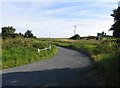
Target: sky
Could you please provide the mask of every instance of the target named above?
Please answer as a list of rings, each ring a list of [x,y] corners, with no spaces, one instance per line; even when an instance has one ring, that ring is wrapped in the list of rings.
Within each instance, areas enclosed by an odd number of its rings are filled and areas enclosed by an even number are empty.
[[[38,37],[42,37],[47,38],[45,37],[56,38],[68,38],[74,35],[74,27],[76,24],[76,34],[78,34],[81,36],[96,36],[97,34],[97,32],[101,32],[103,31],[107,33],[108,35],[112,35],[112,31],[108,31],[111,27],[111,26],[114,22],[114,18],[109,15],[112,14],[112,10],[116,9],[118,6],[118,0],[28,0],[2,0],[0,4],[0,15],[1,19],[0,23],[0,27],[9,26],[14,26],[12,27],[16,28],[16,32],[19,33],[19,32],[24,33],[27,31],[25,30],[31,30],[34,35]]]

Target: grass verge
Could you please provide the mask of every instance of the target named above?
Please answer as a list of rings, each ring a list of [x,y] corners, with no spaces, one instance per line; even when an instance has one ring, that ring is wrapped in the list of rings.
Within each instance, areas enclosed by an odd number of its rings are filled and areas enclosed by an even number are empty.
[[[47,49],[48,50],[43,50],[39,52],[37,51],[38,47],[40,49],[47,47],[45,48],[48,48],[49,42],[39,40],[27,38],[26,39],[24,38],[21,39],[20,37],[19,39],[17,38],[13,39],[10,39],[2,40],[2,46],[3,44],[2,49],[2,69],[5,69],[18,66],[31,63],[33,62],[40,61],[44,60],[50,57],[55,55],[57,53],[57,49],[55,45],[51,44],[51,50]]]
[[[75,41],[67,39],[68,40],[62,41],[64,40],[55,41],[53,42],[57,45],[65,47],[72,49],[75,49],[81,51],[90,56],[95,63],[95,69],[94,69],[97,74],[100,81],[104,83],[105,86],[117,86],[119,85],[118,81],[119,83],[119,72],[118,68],[119,70],[119,66],[120,50],[120,42],[109,40],[103,40],[99,41],[95,40],[83,40]]]

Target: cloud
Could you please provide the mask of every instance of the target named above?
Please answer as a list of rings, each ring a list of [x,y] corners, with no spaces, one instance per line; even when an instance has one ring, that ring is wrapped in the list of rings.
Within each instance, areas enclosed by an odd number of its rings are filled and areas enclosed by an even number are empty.
[[[88,0],[2,0],[2,2],[118,2],[120,0],[90,0],[92,1]]]
[[[99,32],[100,32],[104,31],[108,33],[109,28],[110,28],[112,23],[112,19],[104,20],[88,20],[82,19],[76,20],[78,19],[74,20],[76,19],[69,21],[70,20],[65,20],[55,19],[43,21],[42,20],[37,22],[31,21],[23,21],[19,19],[16,20],[15,18],[12,23],[12,21],[8,22],[8,25],[12,25],[20,32],[23,31],[24,34],[25,30],[30,29],[28,30],[32,30],[33,33],[39,37],[46,37],[46,34],[48,38],[49,34],[50,33],[51,33],[51,37],[69,37],[73,35],[74,27],[74,25],[77,25],[77,33],[81,35],[82,36],[92,35],[96,35],[98,31]],[[7,25],[3,25],[6,26],[7,26]]]
[[[2,12],[3,18],[2,26],[12,26],[16,28],[17,28],[17,32],[21,32],[24,33],[27,29],[32,30],[32,31],[36,36],[41,37],[50,37],[48,36],[55,37],[71,37],[74,33],[74,25],[77,25],[77,33],[81,35],[82,36],[92,35],[96,35],[98,33],[96,32],[101,32],[103,31],[108,32],[109,29],[113,23],[113,21],[112,17],[109,16],[113,7],[114,7],[116,3],[102,3],[103,6],[100,5],[102,4],[97,2],[91,3],[62,3],[58,3],[50,2],[52,3],[45,2],[41,3],[35,2],[34,3],[28,2],[24,3],[24,2],[15,3],[17,2],[11,3],[13,2],[4,2],[3,4],[3,8]],[[109,34],[111,34],[110,32]]]

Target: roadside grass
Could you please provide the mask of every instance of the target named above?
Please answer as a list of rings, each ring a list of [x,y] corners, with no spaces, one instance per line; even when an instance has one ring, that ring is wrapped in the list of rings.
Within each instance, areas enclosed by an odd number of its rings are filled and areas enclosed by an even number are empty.
[[[112,85],[116,86],[117,85],[118,87],[119,83],[117,82],[119,82],[118,78],[119,70],[118,72],[119,66],[120,50],[120,44],[119,39],[109,39],[105,40],[107,39],[101,40],[84,40],[74,41],[67,39],[65,40],[67,41],[62,41],[60,40],[54,41],[54,44],[65,47],[74,49],[79,50],[86,53],[86,54],[90,56],[90,57],[95,63],[95,70],[98,75],[99,79],[104,82],[104,85],[112,86]]]
[[[120,56],[118,54],[117,56],[114,54],[101,54],[96,56],[96,61],[95,59],[96,63],[96,68],[97,74],[100,76],[98,76],[101,81],[104,81],[104,84],[108,86],[119,86],[119,60]]]
[[[55,45],[51,44],[51,50],[47,50],[41,51],[38,53],[37,49],[39,48],[41,49],[46,47],[47,49],[48,47],[48,42],[39,40],[39,39],[23,38],[13,38],[15,39],[11,39],[3,40],[2,43],[3,47],[2,45],[2,69],[5,69],[18,66],[25,64],[28,64],[33,62],[38,61],[44,60],[56,54],[57,53],[57,49]]]

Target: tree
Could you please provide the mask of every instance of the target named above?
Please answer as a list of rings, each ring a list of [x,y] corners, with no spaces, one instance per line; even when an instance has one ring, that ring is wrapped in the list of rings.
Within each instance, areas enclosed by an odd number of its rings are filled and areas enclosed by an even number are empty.
[[[77,34],[73,36],[69,39],[79,40],[80,38],[79,34]]]
[[[102,33],[97,33],[97,37],[105,37],[106,35],[107,34],[103,31]]]
[[[113,14],[110,15],[113,17],[114,17],[114,23],[110,29],[110,31],[113,30],[113,36],[116,38],[120,38],[120,7],[116,8],[118,9],[113,10]]]
[[[24,34],[20,32],[19,34],[18,32],[18,36],[24,37]]]
[[[33,37],[33,35],[31,31],[32,30],[27,30],[25,33],[25,37],[29,38]]]
[[[2,27],[2,36],[3,38],[10,37],[15,37],[14,32],[17,30],[11,26],[7,26],[9,27]]]

